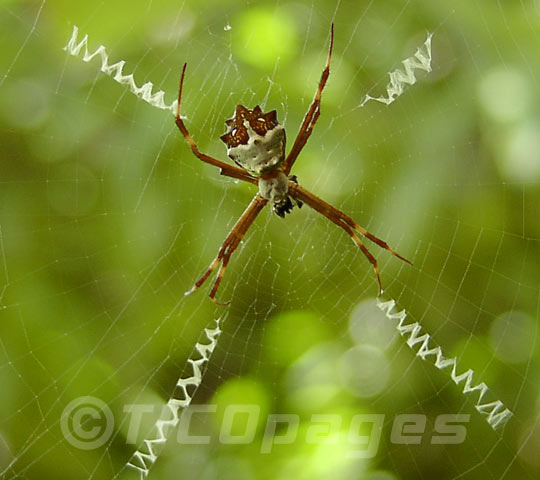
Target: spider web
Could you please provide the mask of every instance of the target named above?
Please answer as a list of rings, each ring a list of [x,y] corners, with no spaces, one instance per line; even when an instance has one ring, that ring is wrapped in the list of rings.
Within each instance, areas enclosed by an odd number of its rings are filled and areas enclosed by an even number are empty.
[[[173,398],[189,399],[192,407],[217,405],[216,414],[193,414],[190,432],[211,437],[209,444],[182,444],[173,430],[147,478],[324,478],[386,480],[413,478],[538,478],[539,402],[538,392],[539,240],[537,213],[540,180],[538,128],[538,3],[454,2],[449,7],[428,1],[352,2],[208,2],[204,7],[192,2],[78,2],[72,5],[46,1],[3,3],[0,96],[2,147],[0,239],[0,405],[0,469],[2,478],[140,478],[140,471],[125,467],[169,412],[160,410]],[[306,207],[280,220],[264,209],[232,259],[217,298],[233,301],[228,309],[218,308],[207,297],[208,284],[189,297],[182,296],[210,263],[223,239],[253,195],[253,186],[226,179],[193,157],[167,111],[151,107],[100,71],[102,56],[86,63],[62,51],[77,24],[80,38],[87,33],[90,53],[104,44],[111,64],[124,60],[123,74],[132,74],[137,87],[152,81],[154,92],[163,90],[165,106],[174,103],[182,63],[188,61],[183,108],[187,124],[203,152],[226,159],[219,136],[236,103],[276,110],[292,143],[325,63],[331,21],[335,22],[335,47],[330,80],[323,96],[321,117],[293,172],[304,187],[334,204],[415,263],[412,268],[374,246],[368,246],[379,262],[385,292],[379,303],[372,269],[344,232]],[[85,450],[72,445],[61,428],[65,407],[88,395],[105,401],[115,420],[112,434],[101,447]],[[260,415],[254,441],[238,445],[218,441],[224,407],[234,404],[258,404]],[[379,448],[373,458],[351,458],[350,422],[358,413],[383,416]],[[269,414],[298,415],[297,438],[260,453]],[[433,444],[439,415],[467,415],[465,440],[459,444]],[[396,419],[406,413],[428,419],[419,443],[398,443],[391,436]],[[305,439],[315,415],[337,415],[343,423],[327,443],[311,443]],[[422,49],[429,31],[433,33],[431,73],[400,63]],[[400,70],[411,81],[390,106],[366,99],[394,98],[387,86]],[[155,406],[130,433],[130,405]]]

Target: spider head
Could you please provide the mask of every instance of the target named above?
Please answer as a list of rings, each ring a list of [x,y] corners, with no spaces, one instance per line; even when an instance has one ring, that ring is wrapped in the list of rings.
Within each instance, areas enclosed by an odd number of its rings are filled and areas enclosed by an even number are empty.
[[[225,122],[228,128],[226,133],[219,138],[227,145],[227,152],[229,156],[238,165],[253,175],[258,176],[279,166],[284,161],[285,145],[285,128],[277,121],[277,114],[275,110],[264,113],[258,105],[251,110],[241,105],[237,105],[234,116]]]

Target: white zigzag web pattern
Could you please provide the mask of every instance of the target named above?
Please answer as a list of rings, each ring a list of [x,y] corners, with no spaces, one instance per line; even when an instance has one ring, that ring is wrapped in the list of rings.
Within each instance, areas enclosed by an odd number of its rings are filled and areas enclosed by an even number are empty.
[[[457,373],[457,358],[445,358],[440,346],[434,346],[430,336],[428,333],[423,332],[421,325],[417,322],[405,324],[407,313],[404,309],[398,312],[393,312],[396,302],[393,300],[383,302],[378,299],[377,305],[385,314],[388,319],[400,321],[396,327],[401,336],[407,338],[407,345],[417,353],[415,355],[425,360],[430,356],[435,356],[434,364],[437,369],[442,370],[451,367],[450,375],[453,381],[458,385],[464,381],[462,393],[466,394],[470,394],[474,392],[478,392],[478,397],[475,404],[476,410],[483,415],[487,416],[486,420],[494,430],[506,423],[513,414],[502,402],[498,400],[486,403],[482,403],[489,390],[488,386],[484,382],[474,385],[473,380],[474,371],[470,369],[459,375]],[[416,350],[417,344],[420,344],[420,348]]]
[[[164,407],[160,417],[156,422],[153,428],[154,434],[153,438],[145,439],[139,448],[132,456],[126,466],[139,471],[141,480],[146,477],[159,456],[158,448],[163,447],[167,440],[168,430],[177,427],[182,411],[189,406],[196,391],[201,384],[205,368],[217,344],[221,333],[220,324],[221,319],[217,319],[215,329],[205,328],[205,334],[210,343],[204,344],[197,342],[195,348],[200,355],[197,359],[189,358],[188,362],[192,367],[192,376],[178,379],[175,392]],[[188,387],[192,390],[190,394]]]
[[[368,101],[372,100],[380,102],[388,105],[394,102],[404,91],[407,85],[414,85],[417,80],[414,71],[416,69],[420,69],[430,73],[432,70],[431,65],[432,57],[431,46],[432,34],[430,33],[422,46],[418,48],[414,56],[408,58],[402,61],[405,71],[397,69],[389,73],[390,81],[387,86],[387,97],[382,96],[378,97],[372,97],[367,93],[360,106],[364,106]]]
[[[153,93],[154,86],[152,82],[148,82],[139,87],[135,82],[133,74],[124,75],[123,71],[126,61],[122,60],[109,66],[109,57],[105,46],[101,45],[91,54],[88,49],[88,34],[85,35],[79,43],[78,39],[79,31],[77,26],[74,26],[71,38],[68,43],[63,49],[73,56],[79,56],[82,50],[84,52],[82,58],[83,62],[89,62],[98,55],[101,59],[101,65],[100,70],[104,73],[110,76],[117,82],[123,85],[128,85],[132,93],[151,105],[160,109],[172,111],[171,113],[176,114],[177,99],[169,105],[165,104],[164,97],[164,92],[161,90]]]

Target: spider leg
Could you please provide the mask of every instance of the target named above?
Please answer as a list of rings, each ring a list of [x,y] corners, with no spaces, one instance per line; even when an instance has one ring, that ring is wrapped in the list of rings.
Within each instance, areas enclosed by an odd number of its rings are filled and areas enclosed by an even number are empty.
[[[245,171],[214,158],[201,152],[182,119],[180,114],[182,93],[185,74],[187,63],[185,63],[183,67],[180,81],[178,98],[177,100],[176,123],[177,126],[188,143],[194,155],[204,162],[215,166],[221,169],[221,174],[227,176],[252,183],[257,184],[257,180]]]
[[[386,242],[367,231],[366,229],[357,224],[349,217],[342,212],[340,212],[340,218],[344,221],[351,227],[362,235],[370,240],[382,248],[386,249],[395,256],[401,260],[413,266],[412,262],[402,256],[389,246]]]
[[[377,260],[373,256],[366,247],[355,232],[349,227],[340,222],[338,217],[327,217],[334,223],[344,229],[351,237],[353,241],[361,250],[373,267],[377,278],[379,290],[379,296],[383,293],[382,285],[380,277],[380,273]]]
[[[288,175],[295,161],[308,140],[317,121],[320,115],[320,106],[322,94],[328,79],[330,71],[330,64],[333,47],[334,33],[334,26],[332,22],[330,37],[330,43],[326,66],[322,73],[320,81],[314,98],[310,106],[305,115],[301,126],[294,143],[283,165],[283,169],[286,175]]]
[[[217,268],[221,262],[219,271],[209,295],[214,302],[220,305],[228,305],[230,302],[223,303],[218,301],[215,296],[225,272],[231,256],[241,242],[244,236],[260,212],[268,201],[258,194],[257,194],[250,203],[246,209],[233,227],[220,248],[216,257],[202,276],[185,295],[189,295],[199,288]]]
[[[234,250],[232,250],[228,253],[224,257],[211,291],[209,295],[212,300],[217,304],[221,306],[226,306],[230,304],[230,301],[226,302],[222,302],[218,301],[215,297],[216,294],[222,279],[225,273],[231,255]],[[234,249],[237,247],[235,245]]]
[[[302,201],[337,225],[344,229],[351,237],[354,242],[361,250],[371,264],[372,264],[376,274],[379,286],[379,296],[382,292],[382,286],[377,261],[362,242],[356,232],[362,235],[388,251],[398,258],[412,265],[412,263],[394,250],[384,241],[369,232],[364,228],[355,223],[351,218],[339,210],[294,182],[289,180],[288,193],[298,200]]]

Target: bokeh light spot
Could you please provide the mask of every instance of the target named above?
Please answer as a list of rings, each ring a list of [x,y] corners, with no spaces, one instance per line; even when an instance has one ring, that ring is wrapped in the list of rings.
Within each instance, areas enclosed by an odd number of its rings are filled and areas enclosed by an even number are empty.
[[[363,398],[371,397],[380,393],[387,385],[390,375],[390,368],[387,360],[383,352],[378,348],[368,345],[360,345],[350,349],[343,354],[339,362],[341,379],[344,387],[356,396]]]
[[[293,56],[297,48],[297,40],[294,26],[290,16],[282,16],[278,12],[264,8],[255,8],[247,11],[241,15],[238,24],[238,29],[232,29],[235,34],[235,40],[233,47],[236,55],[248,63],[263,69],[273,67],[278,59],[285,60]]]
[[[538,134],[540,130],[540,124],[537,122],[525,122],[511,130],[507,138],[504,150],[499,157],[499,166],[503,175],[509,180],[515,182],[524,183],[537,182],[540,178],[540,138]]]
[[[328,406],[339,394],[342,390],[339,384],[337,361],[343,351],[340,345],[328,342],[317,346],[309,350],[292,365],[287,374],[286,383],[290,403],[296,410],[314,412]]]
[[[263,425],[269,412],[269,400],[268,395],[263,385],[253,379],[242,377],[230,379],[222,385],[220,387],[214,396],[212,402],[217,405],[216,414],[211,417],[215,420],[218,431],[222,427],[226,408],[232,405],[247,405],[259,407],[257,419],[257,430],[259,430]],[[234,416],[234,421],[231,427],[230,434],[234,436],[242,435],[246,433],[248,419],[246,414],[239,413]]]
[[[375,299],[368,299],[359,303],[354,309],[351,314],[349,326],[349,333],[354,342],[358,344],[368,344],[379,348],[385,350],[391,346],[396,340],[398,336],[394,323],[377,307]]]
[[[310,311],[296,310],[292,310],[283,312],[277,315],[269,325],[265,335],[265,342],[267,355],[275,362],[285,366],[290,364],[302,355],[310,348],[328,339],[329,332],[316,314]]]
[[[526,111],[530,103],[530,88],[526,79],[522,72],[517,69],[502,67],[497,67],[486,74],[481,80],[479,86],[479,96],[481,105],[487,114],[493,119],[500,122],[511,122],[520,119]]]

